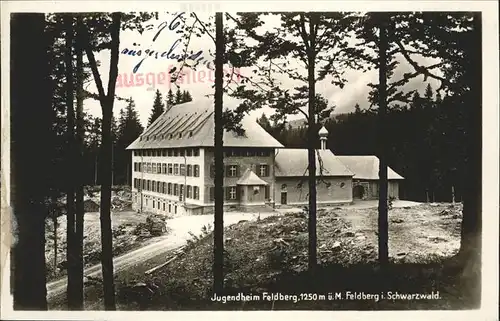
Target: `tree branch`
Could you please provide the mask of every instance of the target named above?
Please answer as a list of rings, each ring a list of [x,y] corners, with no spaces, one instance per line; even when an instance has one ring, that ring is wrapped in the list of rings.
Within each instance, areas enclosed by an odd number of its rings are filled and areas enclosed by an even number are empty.
[[[411,58],[409,53],[406,50],[401,42],[401,41],[396,39],[395,42],[400,49],[400,51],[403,56],[412,66],[415,70],[417,72],[421,74],[426,78],[430,77],[440,81],[444,84],[445,84],[451,87],[454,85],[446,79],[444,78],[431,73],[429,70],[429,67],[422,66],[417,63],[416,61]]]

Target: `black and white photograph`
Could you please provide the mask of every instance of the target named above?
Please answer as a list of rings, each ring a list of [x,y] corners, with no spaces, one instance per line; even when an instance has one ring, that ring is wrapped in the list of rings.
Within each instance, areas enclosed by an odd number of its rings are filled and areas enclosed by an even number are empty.
[[[139,318],[131,312],[226,311],[235,319],[244,311],[329,311],[334,319],[337,312],[468,312],[469,318],[498,320],[498,4],[493,1],[444,1],[433,3],[418,1],[351,1],[298,3],[274,2],[100,2],[26,2],[2,2],[2,318],[54,319],[51,313],[71,312],[71,318],[82,319],[91,311],[108,320],[110,311],[121,311],[120,318]],[[414,314],[395,314],[394,319],[420,317]]]

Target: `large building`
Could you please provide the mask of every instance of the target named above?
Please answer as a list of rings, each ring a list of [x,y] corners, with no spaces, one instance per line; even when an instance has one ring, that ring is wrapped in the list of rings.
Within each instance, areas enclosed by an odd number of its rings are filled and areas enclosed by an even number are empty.
[[[213,100],[207,98],[174,106],[167,110],[152,124],[127,149],[132,151],[133,170],[132,174],[133,208],[138,211],[152,212],[176,216],[187,214],[204,214],[213,212],[214,200],[214,133]],[[287,149],[270,135],[254,120],[247,117],[242,120],[242,126],[245,132],[242,136],[230,131],[224,131],[224,206],[243,210],[269,210],[278,205],[292,205],[307,204],[308,189],[307,178],[307,149]],[[317,196],[318,204],[351,203],[356,190],[353,184],[358,167],[349,167],[342,159],[326,149],[326,128],[320,131],[322,147],[317,153]],[[235,108],[239,103],[233,100],[225,99],[224,103],[226,108]],[[364,188],[371,180],[362,175],[359,182]],[[364,193],[362,198],[369,198],[372,194]]]

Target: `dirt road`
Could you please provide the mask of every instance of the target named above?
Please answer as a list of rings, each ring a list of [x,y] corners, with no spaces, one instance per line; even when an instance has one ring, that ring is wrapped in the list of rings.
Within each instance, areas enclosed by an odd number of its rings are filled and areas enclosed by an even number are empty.
[[[153,257],[170,251],[184,245],[190,237],[189,232],[199,235],[203,226],[210,225],[213,227],[213,215],[199,215],[195,216],[190,216],[175,218],[167,221],[168,226],[171,228],[171,232],[166,238],[115,258],[114,259],[114,269],[115,273],[125,270],[129,267]],[[47,284],[47,298],[50,300],[65,293],[67,285],[67,278],[65,277]],[[242,220],[256,220],[259,214],[230,212],[224,215],[224,226],[228,226],[237,223]],[[85,269],[84,275],[92,277],[101,277],[102,273],[101,266],[102,265],[98,264]],[[262,213],[259,217],[264,218],[273,215],[279,215],[279,213]]]

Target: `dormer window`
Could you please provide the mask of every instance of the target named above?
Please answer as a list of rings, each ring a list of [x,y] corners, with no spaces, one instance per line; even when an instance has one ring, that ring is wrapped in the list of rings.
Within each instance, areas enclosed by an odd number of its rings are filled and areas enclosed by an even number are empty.
[[[172,139],[173,138],[173,134],[169,134],[169,139]]]
[[[192,137],[193,135],[193,131],[189,131],[189,137]]]
[[[182,138],[182,133],[179,133],[178,136],[178,138]]]

